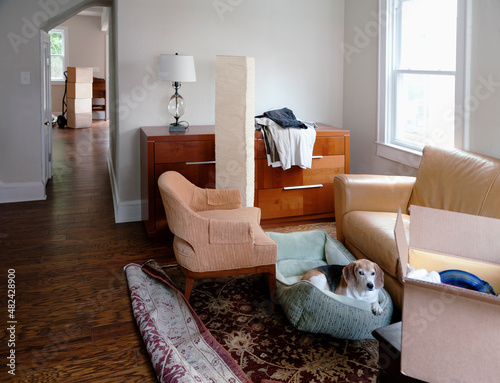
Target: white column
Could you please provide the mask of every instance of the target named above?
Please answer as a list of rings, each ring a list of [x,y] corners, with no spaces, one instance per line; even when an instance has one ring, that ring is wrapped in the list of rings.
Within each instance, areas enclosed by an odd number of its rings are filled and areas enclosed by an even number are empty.
[[[254,123],[255,109],[255,59],[250,57],[216,56],[215,129],[216,168],[216,189],[239,189],[241,193],[243,206],[254,206],[254,174],[255,170],[254,155],[254,143],[255,127]]]

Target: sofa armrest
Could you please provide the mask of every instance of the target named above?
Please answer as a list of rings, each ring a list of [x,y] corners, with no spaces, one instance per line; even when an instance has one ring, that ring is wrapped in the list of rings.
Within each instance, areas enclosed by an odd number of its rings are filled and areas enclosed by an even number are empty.
[[[344,238],[342,228],[342,221],[345,214],[351,211],[366,211],[397,212],[399,206],[404,213],[408,211],[408,205],[415,181],[416,177],[401,176],[367,175],[342,174],[335,177],[334,182],[334,194],[335,216],[337,235],[338,240],[344,243]]]

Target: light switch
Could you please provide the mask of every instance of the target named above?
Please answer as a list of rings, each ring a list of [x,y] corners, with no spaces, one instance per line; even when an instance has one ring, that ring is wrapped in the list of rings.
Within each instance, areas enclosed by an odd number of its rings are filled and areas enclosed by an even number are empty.
[[[21,84],[25,85],[29,85],[30,83],[30,72],[21,72]]]

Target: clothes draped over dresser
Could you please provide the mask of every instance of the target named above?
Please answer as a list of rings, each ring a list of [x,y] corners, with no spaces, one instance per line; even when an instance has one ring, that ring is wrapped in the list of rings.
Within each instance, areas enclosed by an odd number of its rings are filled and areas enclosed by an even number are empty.
[[[312,158],[312,153],[316,137],[316,124],[312,122],[306,122],[298,120],[290,109],[286,108],[269,111],[255,118],[255,123],[256,129],[262,130],[265,141],[269,165],[276,167],[281,166],[285,171],[293,166],[298,166],[302,168],[311,168]]]

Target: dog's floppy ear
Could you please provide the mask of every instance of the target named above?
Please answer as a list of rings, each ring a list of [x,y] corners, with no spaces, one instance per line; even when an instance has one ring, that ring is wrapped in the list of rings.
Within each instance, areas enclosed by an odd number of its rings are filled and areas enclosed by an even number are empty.
[[[378,289],[382,289],[384,285],[384,273],[382,269],[376,264],[374,264],[375,266],[375,288]]]
[[[356,264],[355,262],[351,262],[343,268],[342,273],[343,277],[346,282],[348,286],[353,286],[357,285],[357,278],[355,274],[356,272]]]

